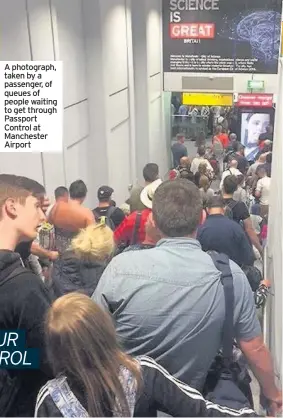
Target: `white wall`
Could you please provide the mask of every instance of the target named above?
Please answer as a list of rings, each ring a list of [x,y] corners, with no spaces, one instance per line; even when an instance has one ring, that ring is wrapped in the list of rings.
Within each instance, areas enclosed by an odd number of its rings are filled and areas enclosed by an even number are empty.
[[[79,177],[88,184],[89,194],[86,204],[92,206],[96,205],[96,189],[103,184],[110,184],[115,190],[115,197],[120,204],[128,197],[128,186],[140,178],[143,165],[151,160],[160,163],[162,173],[167,170],[168,152],[163,123],[163,110],[161,86],[161,45],[160,16],[161,0],[142,0],[143,15],[136,16],[140,22],[143,36],[139,40],[132,31],[133,15],[137,4],[135,0],[0,0],[1,47],[0,54],[1,60],[62,60],[64,71],[64,148],[62,154],[17,154],[11,153],[0,154],[0,163],[1,171],[29,176],[45,184],[48,194],[52,195],[55,188],[60,185],[68,185]],[[141,44],[144,52],[143,63],[138,69],[136,60]],[[144,118],[139,118],[139,113],[148,115]]]
[[[163,92],[162,91],[162,76],[161,13],[161,0],[132,0],[132,25],[133,47],[134,80],[135,88],[135,120],[136,142],[136,162],[138,179],[142,181],[142,168],[148,162],[155,162],[159,165],[161,175],[164,175],[168,170],[168,165],[170,148],[168,145],[168,133],[164,120]]]

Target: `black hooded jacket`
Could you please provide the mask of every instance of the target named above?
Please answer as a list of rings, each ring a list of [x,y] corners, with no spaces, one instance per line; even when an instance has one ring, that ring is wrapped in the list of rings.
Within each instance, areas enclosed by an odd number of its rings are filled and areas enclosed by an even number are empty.
[[[69,250],[54,262],[52,274],[53,288],[56,297],[59,297],[65,294],[78,291],[84,293],[89,296],[93,296],[92,295],[106,266],[104,263],[93,261],[87,261],[79,258]]]
[[[44,342],[43,323],[45,315],[52,302],[51,296],[40,278],[28,270],[23,268],[20,274],[10,279],[1,285],[1,282],[16,269],[22,266],[22,262],[19,254],[11,251],[4,250],[0,250],[0,330],[23,329],[26,333],[26,348],[40,348],[40,359],[41,361],[40,370],[10,370],[11,377],[17,376],[20,382],[20,388],[8,416],[33,416],[36,397],[39,390],[43,383],[47,381],[52,374],[48,364],[44,348]]]

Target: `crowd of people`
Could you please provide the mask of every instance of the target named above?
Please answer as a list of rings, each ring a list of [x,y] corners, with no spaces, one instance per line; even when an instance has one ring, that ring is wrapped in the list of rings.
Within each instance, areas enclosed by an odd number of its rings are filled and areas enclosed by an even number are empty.
[[[271,355],[264,343],[257,309],[264,305],[270,284],[253,264],[262,256],[268,222],[271,152],[264,146],[255,163],[250,166],[245,159],[241,145],[231,136],[227,139],[221,129],[222,139],[214,138],[210,147],[200,146],[196,157],[190,159],[181,136],[173,148],[174,166],[168,180],[162,181],[157,164],[149,163],[143,169],[144,184],[133,187],[127,201],[119,208],[113,198],[113,189],[109,186],[101,186],[97,192],[98,205],[88,208],[83,205],[89,190],[82,180],[74,181],[68,189],[60,185],[55,191],[55,201],[51,204],[42,185],[29,178],[0,174],[0,230],[1,290],[0,319],[1,329],[25,329],[27,348],[40,348],[40,368],[36,370],[16,370],[2,371],[0,386],[5,396],[5,379],[13,380],[13,395],[5,411],[0,411],[3,416],[81,417],[94,416],[156,416],[157,410],[175,416],[255,416],[249,382],[249,368],[253,371],[272,414],[277,414],[282,408],[282,392],[276,385]],[[212,397],[207,389],[207,380],[212,366],[221,353],[227,310],[223,273],[214,260],[213,254],[225,255],[233,290],[233,356],[245,377],[246,389],[241,392],[248,402],[237,404],[233,396]],[[226,151],[214,161],[214,144],[219,140]],[[217,189],[213,182],[218,175],[221,182]],[[219,159],[224,167],[217,171]]]

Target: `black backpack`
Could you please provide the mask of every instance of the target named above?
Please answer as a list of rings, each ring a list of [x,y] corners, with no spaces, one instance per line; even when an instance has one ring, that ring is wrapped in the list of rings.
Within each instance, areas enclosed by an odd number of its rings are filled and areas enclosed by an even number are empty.
[[[0,416],[5,417],[9,413],[18,393],[21,386],[21,380],[18,376],[12,377],[8,370],[4,369],[0,369]],[[18,266],[8,273],[7,277],[0,282],[0,287],[12,279],[22,274],[27,272],[27,269],[22,266]]]
[[[228,217],[231,220],[235,219],[234,218],[233,214],[233,210],[239,202],[237,201],[232,201],[230,202],[225,206],[224,211],[224,215]]]
[[[113,232],[116,228],[116,227],[111,217],[113,215],[117,208],[113,206],[110,206],[107,210],[106,214],[101,216],[94,210],[93,211],[95,218],[96,222],[99,223],[105,222],[105,223]]]
[[[224,290],[225,306],[225,316],[223,329],[222,346],[222,352],[217,355],[208,373],[203,391],[203,394],[207,400],[222,406],[238,410],[244,408],[249,410],[249,416],[258,416],[253,412],[253,400],[250,385],[251,380],[248,374],[243,374],[239,364],[235,360],[233,356],[234,336],[234,295],[233,276],[230,267],[230,261],[228,256],[224,254],[219,254],[210,250],[208,253],[211,257],[215,266],[221,273],[221,281]]]

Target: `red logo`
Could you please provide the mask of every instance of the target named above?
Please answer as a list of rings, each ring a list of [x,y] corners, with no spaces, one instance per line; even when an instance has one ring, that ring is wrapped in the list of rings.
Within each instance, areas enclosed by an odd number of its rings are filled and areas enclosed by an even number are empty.
[[[213,39],[215,36],[215,23],[170,23],[170,37],[173,39]]]

